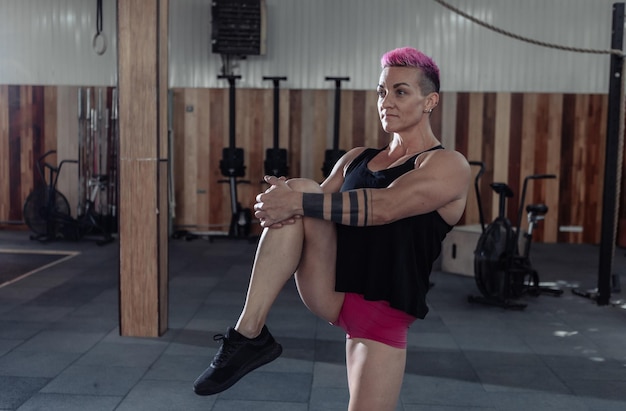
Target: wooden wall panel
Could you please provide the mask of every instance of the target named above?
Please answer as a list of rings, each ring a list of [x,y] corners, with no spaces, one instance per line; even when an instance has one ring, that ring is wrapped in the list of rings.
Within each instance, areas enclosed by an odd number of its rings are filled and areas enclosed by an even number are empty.
[[[457,145],[456,137],[456,123],[457,101],[457,93],[453,92],[451,92],[440,95],[440,101],[438,107],[434,110],[433,114],[437,120],[433,125],[433,130],[437,135],[441,136],[441,141],[444,146],[449,149],[456,149]]]
[[[20,101],[18,118],[19,122],[14,129],[15,133],[13,136],[15,146],[19,148],[19,178],[22,183],[16,190],[17,198],[24,200],[35,185],[34,173],[32,173],[33,167],[37,158],[39,158],[45,145],[40,139],[33,140],[34,129],[41,127],[41,122],[34,123],[41,119],[34,114],[33,97],[33,86],[19,86],[19,101]],[[38,132],[36,137],[43,137]]]
[[[266,120],[261,123],[260,138],[259,145],[255,150],[261,150],[257,160],[260,161],[260,168],[264,175],[264,166],[263,162],[265,157],[265,148],[273,148],[274,128],[274,120],[273,93],[265,93],[260,90],[257,90],[257,98],[261,108],[260,115]],[[278,122],[279,132],[280,134],[280,124],[282,120],[284,123],[284,116],[281,116],[280,107],[279,108],[279,115]],[[282,110],[289,106],[285,102],[280,100],[280,91],[279,93],[279,104],[282,103]],[[282,136],[279,135],[279,147],[285,148],[285,144],[281,144],[280,137]]]
[[[47,129],[56,137],[48,139],[48,145],[45,150],[57,149],[57,160],[71,159],[75,160],[79,158],[78,137],[78,87],[48,88],[50,97],[49,102],[46,106]],[[78,164],[64,163],[58,183],[58,189],[65,195],[68,200],[72,214],[76,216],[78,209],[79,198],[78,189]]]
[[[484,99],[482,94],[476,93],[469,93],[467,96],[467,112],[465,113],[467,121],[467,136],[464,146],[464,153],[469,160],[484,161],[483,153],[484,133],[483,127],[484,125]],[[478,206],[473,192],[469,197],[467,203],[464,218],[465,216],[464,225],[478,220]],[[462,106],[465,107],[464,103]]]
[[[334,92],[329,92],[325,90],[312,90],[313,102],[312,113],[313,111],[312,124],[307,125],[314,131],[310,136],[311,142],[310,150],[306,152],[302,151],[302,155],[309,160],[304,168],[305,164],[303,160],[303,168],[300,175],[311,176],[314,180],[322,182],[324,176],[322,170],[322,166],[324,162],[324,154],[326,150],[332,148],[332,143],[334,103]],[[344,145],[346,136],[340,139],[339,149],[345,149],[349,148]],[[345,123],[345,117],[342,123]]]
[[[187,151],[190,160],[197,164],[194,170],[189,170],[189,180],[191,180],[191,191],[189,199],[193,204],[193,210],[190,216],[196,216],[195,224],[205,227],[209,227],[209,214],[207,211],[210,205],[210,186],[211,174],[210,165],[211,139],[207,131],[211,129],[210,125],[211,121],[210,112],[198,110],[192,125],[184,135],[197,135],[202,137],[198,138],[187,147]],[[194,110],[200,107],[207,107],[210,103],[210,93],[206,92],[208,90],[202,90],[203,92],[194,93],[196,97],[193,102],[194,106]]]
[[[27,86],[11,85],[5,87],[2,95],[4,99],[1,103],[4,120],[5,133],[3,138],[2,157],[5,162],[4,169],[8,177],[4,187],[4,192],[0,195],[6,199],[3,206],[4,212],[0,217],[0,221],[13,223],[22,221],[22,207],[25,200],[34,187],[44,183],[36,171],[35,166],[37,159],[45,152],[46,148],[54,146],[55,133],[48,133],[45,126],[45,108],[46,100],[43,86]],[[54,156],[48,159],[55,165],[56,160]],[[48,138],[54,141],[47,142]]]
[[[21,171],[25,181],[32,176],[32,165],[36,162],[39,157],[38,153],[43,153],[46,146],[45,142],[44,95],[44,87],[28,87],[22,87],[24,100],[26,104],[30,104],[30,108],[27,107],[23,112],[26,116],[23,121],[24,130],[27,137],[27,141],[33,147],[29,157],[21,165]],[[31,188],[26,189],[22,185],[22,198],[26,198],[32,190]],[[28,151],[24,149],[23,153]]]
[[[543,202],[548,206],[549,211],[542,224],[544,229],[538,231],[537,241],[556,242],[559,229],[558,214],[560,200],[559,181],[558,183],[561,158],[561,138],[560,140],[562,124],[559,120],[563,109],[563,100],[562,95],[549,95],[548,108],[549,106],[548,131],[547,140],[545,146],[544,168],[537,171],[545,173],[558,175],[556,181],[549,180],[545,182],[543,191],[538,198],[533,199],[533,202]]]
[[[59,133],[57,133],[58,127],[59,112],[68,107],[63,103],[59,104],[57,97],[59,89],[54,87],[46,87],[42,90],[44,94],[42,103],[43,117],[43,122],[42,126],[44,135],[48,137],[44,139],[44,144],[43,151],[46,152],[53,149],[60,149],[60,144],[58,143]]]
[[[484,132],[483,128],[484,120],[484,98],[483,94],[477,93],[469,93],[468,130],[468,137],[467,152],[463,153],[469,158],[482,158],[482,152],[484,140]]]
[[[365,99],[364,91],[354,91],[351,98],[352,104],[352,112],[347,112],[347,119],[351,118],[352,134],[352,146],[366,146],[366,124],[365,120],[366,116],[365,109],[368,105]]]
[[[457,93],[454,106],[448,103],[443,107],[447,108],[445,114],[447,118],[453,118],[453,121],[447,121],[442,118],[442,130],[447,129],[450,136],[447,142],[454,141],[454,149],[463,153],[468,153],[468,125],[469,119],[467,119],[469,94],[465,93]],[[469,224],[473,222],[472,216],[476,214],[471,211],[466,209],[459,223],[460,225]],[[469,161],[478,161],[482,159],[472,157],[467,155]],[[475,204],[473,193],[468,201],[468,205],[471,202]],[[446,96],[442,95],[442,100],[446,101]],[[451,144],[445,144],[446,148],[451,147]]]
[[[456,145],[455,143],[456,150],[466,155],[470,161],[479,161],[483,159],[479,158],[473,158],[467,154],[469,150],[469,93],[458,93],[457,98],[456,113],[450,112],[449,115],[455,117],[455,137]]]
[[[483,178],[481,182],[481,189],[483,193],[490,192],[489,181],[508,181],[509,154],[511,145],[512,132],[512,122],[511,115],[512,97],[511,93],[500,93],[496,95],[495,109],[494,142],[493,153],[489,158],[486,152],[483,161],[487,164],[492,164],[492,172],[488,174],[491,178]],[[494,219],[498,212],[498,207],[497,200],[494,195],[494,199],[488,203],[483,200],[484,214],[489,217],[485,219],[485,223]]]
[[[607,101],[606,95],[519,93],[442,93],[440,104],[431,117],[433,128],[447,147],[453,147],[471,159],[485,161],[487,168],[480,185],[485,218],[490,222],[497,213],[497,201],[488,184],[493,181],[507,181],[516,193],[506,215],[516,221],[523,179],[528,173],[555,173],[559,180],[530,183],[526,202],[544,202],[550,207],[546,219],[539,224],[536,238],[545,242],[599,243]],[[173,89],[173,146],[175,205],[174,226],[199,231],[227,231],[231,214],[229,189],[219,168],[223,147],[227,146],[229,133],[228,89]],[[76,87],[0,86],[0,176],[8,176],[0,180],[0,221],[20,220],[23,201],[35,182],[33,164],[36,154],[55,147],[66,157],[76,150]],[[288,149],[289,176],[305,176],[321,182],[325,150],[332,147],[334,112],[334,89],[316,90],[293,90],[282,88],[280,92],[279,139],[280,147]],[[256,194],[267,187],[263,182],[265,150],[273,145],[273,89],[238,89],[236,93],[237,145],[245,149],[246,183],[238,184],[238,199],[243,207],[252,207]],[[365,91],[342,90],[340,149],[349,149],[357,145],[384,146],[389,138],[381,128],[377,113],[375,93]],[[461,224],[476,224],[479,220],[473,188]],[[558,231],[560,226],[583,226],[583,233]],[[622,206],[619,216],[626,221],[626,212]]]
[[[601,228],[602,218],[602,196],[603,190],[606,138],[606,122],[608,106],[608,101],[600,96],[596,95],[589,95],[587,114],[588,119],[585,134],[587,141],[585,148],[586,155],[588,156],[586,172],[586,179],[585,183],[589,186],[588,195],[585,201],[592,199],[592,206],[585,205],[585,216],[583,221],[591,222],[596,227]],[[595,234],[593,229],[589,226],[585,226],[583,234],[583,242],[595,242],[600,240],[600,236]]]
[[[540,117],[543,113],[538,106],[541,97],[535,93],[531,93],[524,96],[523,105],[523,117],[521,141],[521,148],[519,154],[519,160],[520,166],[515,179],[509,180],[509,184],[516,195],[509,200],[509,217],[514,224],[517,225],[520,198],[522,191],[522,186],[524,178],[529,175],[534,174],[536,155],[536,140],[540,131],[539,123]],[[528,198],[532,197],[532,189],[534,185],[532,182],[527,186],[529,187]]]
[[[357,117],[354,107],[354,99],[355,91],[347,90],[340,93],[343,95],[341,101],[340,114],[339,147],[344,150],[348,150],[356,145],[356,139],[359,137],[355,134],[354,125],[354,118]],[[332,148],[332,140],[334,131],[330,131],[329,136],[331,139],[327,147],[328,148]],[[334,101],[333,104],[333,114],[330,120],[333,124],[335,120],[334,115]]]
[[[227,146],[229,128],[228,111],[228,90],[221,89],[211,91],[210,108],[210,114],[211,128],[203,133],[205,137],[210,139],[211,145],[211,149],[209,167],[211,174],[209,185],[210,200],[209,219],[211,224],[222,231],[228,231],[228,225],[230,221],[230,201],[228,187],[224,184],[220,184],[219,181],[224,179],[219,170],[219,162],[222,156],[222,148]]]
[[[524,96],[523,105],[523,118],[519,173],[516,181],[510,183],[516,195],[510,200],[509,215],[516,226],[521,215],[520,225],[526,230],[527,226],[525,204],[533,203],[545,203],[545,196],[539,196],[533,201],[535,191],[542,192],[541,187],[545,181],[537,180],[528,180],[525,203],[521,204],[524,182],[527,176],[541,173],[541,168],[545,166],[545,143],[547,139],[547,126],[546,122],[548,110],[547,103],[544,95],[533,93]],[[543,230],[539,226],[535,238],[540,239]]]
[[[590,157],[587,150],[594,144],[588,140],[587,132],[588,124],[587,109],[589,102],[589,96],[582,96],[576,99],[575,105],[576,123],[577,126],[574,131],[574,172],[575,178],[572,184],[577,187],[576,194],[573,204],[575,221],[581,221],[585,219],[587,212],[587,208],[596,208],[598,199],[594,199],[590,197],[592,191],[587,178],[593,171],[587,169],[594,166],[588,163]]]
[[[506,140],[506,134],[496,137],[496,126],[497,101],[495,93],[484,94],[483,103],[483,111],[482,115],[483,119],[482,130],[482,134],[479,138],[481,149],[477,158],[486,164],[489,171],[491,169],[495,170],[495,164],[497,157],[501,155],[496,149],[496,138],[498,137]],[[485,219],[485,223],[492,221],[497,215],[498,210],[497,204],[493,202],[485,204],[482,200],[483,210],[483,215]],[[483,177],[480,182],[481,186],[481,194],[491,190],[488,184],[495,180]],[[472,217],[470,221],[477,221],[478,211],[467,215]],[[476,199],[472,198],[468,200],[476,203]],[[475,203],[469,207],[478,207]]]
[[[506,176],[499,176],[499,181],[507,182],[512,188],[518,187],[518,182],[520,181],[521,167],[521,156],[524,149],[523,143],[524,127],[529,127],[525,119],[526,111],[527,106],[525,102],[525,95],[518,93],[511,94],[511,125],[509,142],[508,163],[506,170]],[[509,209],[508,218],[515,220],[517,207],[513,210]]]
[[[302,91],[298,90],[295,90],[288,93],[289,97],[288,100],[289,104],[288,117],[289,125],[283,128],[281,124],[281,129],[288,129],[288,139],[289,143],[287,144],[288,156],[289,176],[297,176],[301,168],[300,154],[303,150],[302,125],[302,116],[295,113],[303,113],[303,102]],[[300,138],[292,138],[292,136],[300,136]]]
[[[558,213],[562,225],[568,226],[574,223],[578,219],[574,214],[575,207],[574,204],[578,202],[576,197],[578,190],[572,190],[568,188],[575,184],[575,170],[574,154],[576,151],[574,134],[576,117],[576,96],[571,94],[565,94],[563,97],[562,125],[560,138],[561,142],[561,149],[559,173],[559,192],[561,193]],[[557,240],[561,242],[581,242],[582,236],[568,232],[558,232]],[[580,167],[579,163],[576,167]]]
[[[497,99],[495,93],[487,93],[482,96],[483,103],[482,124],[482,133],[481,137],[482,143],[480,149],[479,157],[488,163],[494,165],[496,134],[495,136],[496,128],[496,121]]]

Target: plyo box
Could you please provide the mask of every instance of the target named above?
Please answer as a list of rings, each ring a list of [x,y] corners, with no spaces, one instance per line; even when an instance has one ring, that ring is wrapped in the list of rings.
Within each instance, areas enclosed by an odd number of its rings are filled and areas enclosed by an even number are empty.
[[[474,277],[474,251],[479,238],[482,233],[481,226],[478,224],[472,225],[455,226],[447,235],[442,244],[441,263],[441,269],[446,272],[470,276]]]

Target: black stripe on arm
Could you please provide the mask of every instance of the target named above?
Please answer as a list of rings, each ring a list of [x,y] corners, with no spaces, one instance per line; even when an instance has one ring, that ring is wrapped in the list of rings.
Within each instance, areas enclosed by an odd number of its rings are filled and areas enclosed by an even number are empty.
[[[364,202],[364,219],[363,226],[368,226],[369,199],[368,198],[368,190],[363,190]]]
[[[348,194],[349,194],[350,212],[350,226],[354,226],[358,225],[359,216],[358,209],[358,199],[357,192],[355,191],[349,191]]]
[[[307,193],[305,192],[302,199],[303,215],[309,217],[320,219],[324,219],[324,194],[316,193]]]
[[[340,192],[336,193],[331,193],[331,216],[330,220],[338,223],[343,224],[343,193]]]

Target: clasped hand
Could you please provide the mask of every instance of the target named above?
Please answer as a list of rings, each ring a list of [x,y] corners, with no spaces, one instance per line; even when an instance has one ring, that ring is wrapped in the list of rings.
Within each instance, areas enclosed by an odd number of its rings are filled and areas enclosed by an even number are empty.
[[[280,228],[285,225],[294,224],[297,219],[302,217],[294,213],[294,201],[300,193],[293,190],[289,187],[284,177],[266,176],[263,178],[270,186],[266,191],[256,196],[256,203],[254,206],[254,216],[259,219],[261,227],[276,228]]]

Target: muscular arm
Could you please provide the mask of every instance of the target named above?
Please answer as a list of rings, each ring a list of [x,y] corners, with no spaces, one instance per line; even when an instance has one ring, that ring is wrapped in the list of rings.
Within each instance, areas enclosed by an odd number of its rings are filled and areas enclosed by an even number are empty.
[[[425,159],[419,167],[395,180],[389,187],[381,189],[358,189],[340,193],[326,190],[322,193],[312,193],[286,192],[285,187],[278,188],[272,197],[264,195],[259,196],[262,204],[257,209],[261,218],[266,220],[270,225],[272,221],[280,221],[280,217],[272,210],[282,208],[283,213],[287,208],[290,215],[301,215],[333,221],[339,224],[361,226],[386,224],[404,218],[437,210],[450,225],[456,223],[462,214],[471,177],[468,163],[461,154],[447,150],[433,153]]]

